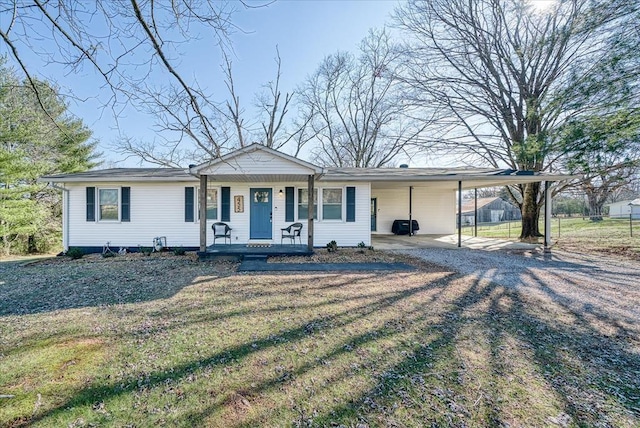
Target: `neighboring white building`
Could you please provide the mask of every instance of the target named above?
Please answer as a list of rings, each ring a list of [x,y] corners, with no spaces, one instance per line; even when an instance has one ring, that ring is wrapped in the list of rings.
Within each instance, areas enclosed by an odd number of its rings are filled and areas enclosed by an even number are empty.
[[[640,219],[640,198],[632,200],[621,201],[605,205],[609,207],[609,218],[627,218],[628,220],[630,213],[633,219]]]
[[[155,237],[165,236],[168,246],[204,250],[214,242],[210,226],[215,222],[225,222],[232,228],[231,239],[233,244],[261,243],[280,244],[281,229],[295,222],[303,222],[302,243],[311,246],[324,246],[333,239],[341,246],[371,245],[371,234],[390,234],[394,220],[418,220],[420,234],[453,234],[456,229],[456,192],[460,190],[536,181],[559,181],[567,177],[559,175],[520,174],[511,170],[490,169],[388,168],[323,168],[260,145],[254,144],[217,159],[185,170],[168,168],[119,168],[41,177],[41,181],[50,183],[63,191],[63,248],[79,247],[87,251],[98,251],[108,241],[112,248],[150,246]],[[310,187],[316,202],[314,221],[307,220]]]
[[[507,221],[521,220],[521,213],[518,207],[499,197],[487,197],[489,198],[468,199],[464,199],[462,206],[462,225],[474,225],[477,217],[478,223],[495,223]]]

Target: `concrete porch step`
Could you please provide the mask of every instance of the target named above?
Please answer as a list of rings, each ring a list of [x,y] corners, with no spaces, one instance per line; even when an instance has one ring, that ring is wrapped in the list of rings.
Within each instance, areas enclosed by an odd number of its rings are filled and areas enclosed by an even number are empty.
[[[269,255],[257,254],[247,254],[242,257],[243,261],[249,261],[264,262],[266,263],[268,256]]]

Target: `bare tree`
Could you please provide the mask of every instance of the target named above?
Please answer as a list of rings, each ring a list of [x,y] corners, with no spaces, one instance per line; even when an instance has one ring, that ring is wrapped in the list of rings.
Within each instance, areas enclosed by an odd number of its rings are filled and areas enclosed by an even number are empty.
[[[276,46],[276,56],[275,60],[277,67],[276,78],[265,85],[266,92],[258,95],[257,100],[257,106],[261,112],[262,118],[260,125],[263,137],[259,140],[266,146],[277,150],[283,147],[294,137],[295,133],[282,138],[280,136],[284,130],[284,120],[289,110],[294,93],[285,93],[283,99],[280,88],[281,72],[281,59],[278,48]]]
[[[3,2],[0,11],[0,38],[7,47],[11,58],[19,66],[29,82],[34,82],[36,77],[26,58],[31,52],[48,61],[64,67],[70,73],[80,72],[86,67],[97,73],[110,94],[108,99],[103,100],[105,106],[110,106],[116,118],[125,107],[132,104],[154,114],[157,119],[157,130],[163,132],[168,151],[172,144],[177,151],[185,151],[179,143],[186,141],[208,156],[217,156],[227,148],[228,141],[223,138],[217,122],[225,113],[194,77],[187,77],[180,53],[183,45],[192,41],[196,34],[206,37],[213,47],[229,48],[229,35],[235,28],[231,19],[238,3],[203,0],[178,0],[167,2],[144,0],[122,0],[87,2],[78,2],[74,0],[13,0]],[[52,42],[42,44],[41,39]]]
[[[294,93],[285,93],[284,98],[280,89],[281,71],[281,59],[277,50],[276,60],[277,67],[275,79],[264,85],[267,91],[256,95],[258,113],[254,116],[244,108],[239,95],[233,72],[233,62],[229,54],[222,52],[223,62],[221,66],[227,91],[227,99],[216,104],[216,108],[211,110],[211,122],[217,124],[212,131],[217,142],[217,152],[213,153],[196,144],[190,143],[194,137],[188,134],[190,138],[166,139],[163,132],[159,132],[156,141],[137,141],[124,137],[117,142],[116,151],[127,156],[132,156],[143,161],[164,166],[184,166],[195,161],[219,155],[229,150],[239,148],[255,142],[279,150],[292,141],[295,145],[295,156],[299,153],[300,148],[306,141],[304,137],[306,123],[302,120],[287,125],[286,120]],[[148,108],[160,121],[159,131],[185,132],[190,133],[189,124],[180,122],[183,116],[175,112],[185,112],[183,105],[185,101],[179,94],[167,95],[165,91],[157,91],[153,98],[149,98]],[[289,133],[288,128],[295,130]]]
[[[439,122],[445,130],[439,134],[439,143],[462,161],[486,163],[496,167],[508,167],[521,170],[550,171],[561,156],[555,151],[553,133],[558,126],[573,117],[613,108],[618,94],[615,90],[614,79],[601,81],[595,78],[599,73],[595,65],[611,60],[611,46],[607,42],[625,22],[632,22],[638,13],[635,4],[627,0],[600,1],[570,0],[557,2],[547,11],[535,11],[528,0],[431,0],[427,2],[412,1],[396,10],[397,24],[414,38],[407,46],[405,61],[405,76],[412,89],[408,96],[414,103],[436,107],[440,112]],[[539,182],[517,186],[517,194],[511,194],[522,210],[523,224],[521,238],[540,236],[538,221],[542,199]],[[621,81],[628,77],[628,70],[622,70]]]
[[[425,122],[419,124],[411,117],[415,109],[404,102],[400,96],[399,83],[396,74],[397,61],[400,55],[386,31],[373,31],[361,42],[359,57],[343,51],[327,56],[313,75],[307,79],[300,91],[300,104],[318,144],[314,149],[315,156],[324,165],[362,167],[377,167],[387,165],[399,154],[408,149],[409,144],[427,127]]]

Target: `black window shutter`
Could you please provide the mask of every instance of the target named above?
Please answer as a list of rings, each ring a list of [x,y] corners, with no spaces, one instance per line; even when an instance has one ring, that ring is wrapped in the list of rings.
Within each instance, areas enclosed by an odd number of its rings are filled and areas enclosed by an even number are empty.
[[[346,222],[355,222],[355,211],[356,213],[355,207],[356,203],[355,199],[356,189],[355,187],[346,187],[346,203],[347,201],[346,210]]]
[[[130,187],[121,187],[121,222],[130,222]]]
[[[86,187],[86,221],[95,221],[95,187]]]
[[[285,222],[294,222],[294,187],[285,187]]]
[[[194,222],[194,193],[195,195],[194,187],[185,187],[185,222]]]
[[[230,187],[221,187],[221,221],[226,222],[230,221]]]

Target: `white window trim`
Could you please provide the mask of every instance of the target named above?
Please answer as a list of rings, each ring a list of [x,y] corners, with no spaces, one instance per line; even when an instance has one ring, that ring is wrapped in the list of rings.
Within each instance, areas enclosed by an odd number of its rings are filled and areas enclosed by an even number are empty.
[[[220,221],[221,215],[221,186],[214,186],[212,187],[208,187],[208,189],[216,189],[217,193],[217,215],[215,219],[206,219],[206,221],[212,222],[216,222]],[[196,203],[194,203],[194,211],[195,209],[194,218],[195,219],[194,223],[199,223],[200,217],[200,187],[196,186],[194,191],[195,193],[195,197]]]
[[[318,198],[319,200],[319,210],[322,212],[319,212],[319,218],[321,217],[323,221],[333,223],[344,223],[346,215],[345,191],[345,187],[322,187],[322,195],[319,194]],[[324,211],[323,206],[324,208],[323,196],[324,190],[341,190],[341,219],[324,219]]]
[[[318,203],[316,207],[318,215],[318,219],[314,219],[314,222],[342,223],[346,223],[346,186],[334,186],[330,187],[315,187],[314,190],[317,191],[318,197]],[[335,190],[338,189],[342,191],[341,208],[341,219],[324,219],[323,214],[323,194],[324,190]],[[306,190],[306,187],[295,187],[295,218],[299,221],[304,221],[308,219],[300,219],[299,214],[299,194],[298,189]]]
[[[112,223],[121,223],[121,191],[122,187],[107,186],[109,187],[96,187],[96,201],[95,214],[96,222]],[[117,190],[117,200],[116,204],[117,208],[117,219],[101,219],[101,210],[100,191],[102,190]]]

